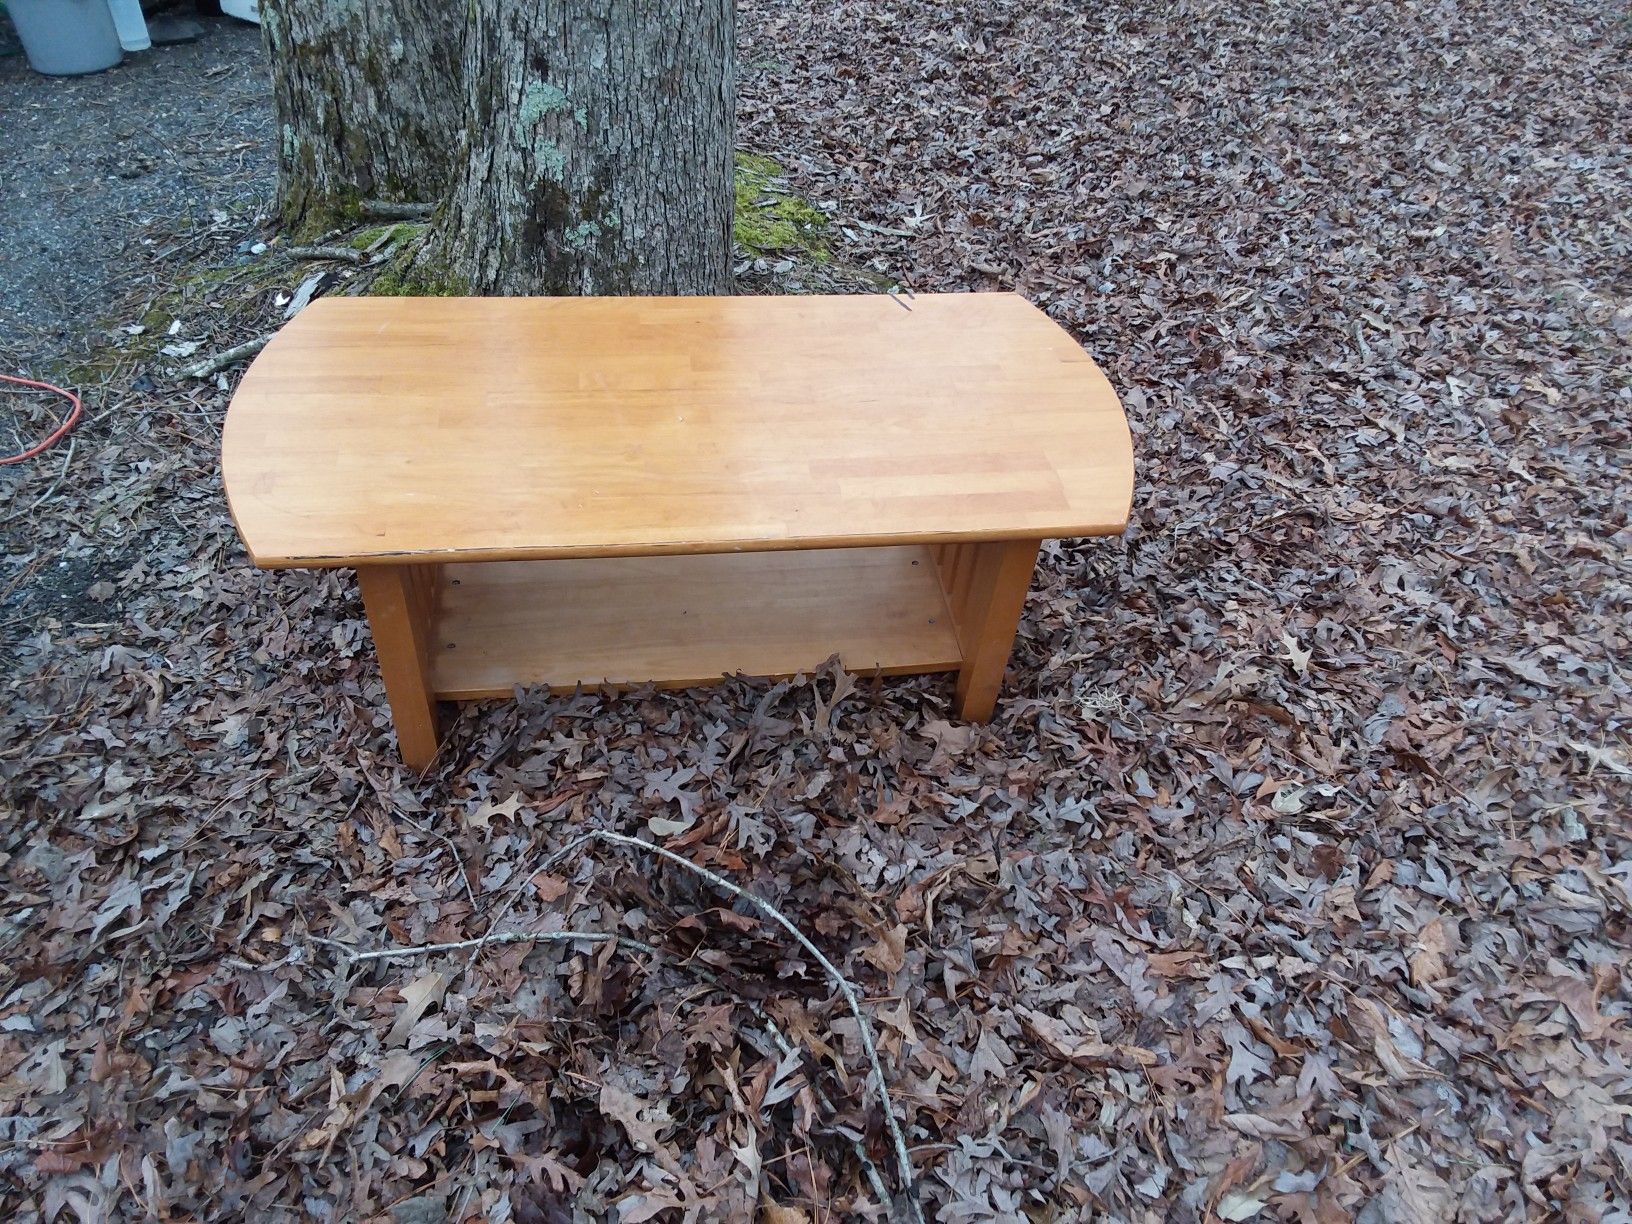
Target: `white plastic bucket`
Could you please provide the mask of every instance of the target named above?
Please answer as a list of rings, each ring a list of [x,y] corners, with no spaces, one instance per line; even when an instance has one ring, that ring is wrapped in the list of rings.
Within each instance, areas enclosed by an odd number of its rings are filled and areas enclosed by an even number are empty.
[[[41,74],[71,76],[99,72],[117,65],[124,56],[120,40],[106,0],[8,0],[7,7],[30,65]]]
[[[259,5],[259,0],[221,0],[221,9],[224,14],[246,21],[260,24]]]
[[[152,46],[140,0],[107,0],[121,45],[126,52],[146,50]]]

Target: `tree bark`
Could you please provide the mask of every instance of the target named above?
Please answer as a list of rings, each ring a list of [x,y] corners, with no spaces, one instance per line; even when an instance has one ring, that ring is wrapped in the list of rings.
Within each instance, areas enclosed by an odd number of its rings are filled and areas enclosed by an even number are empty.
[[[473,0],[464,56],[469,153],[416,267],[433,288],[488,294],[716,294],[730,290],[734,110],[734,5],[730,0]]]
[[[466,107],[460,74],[464,6],[451,0],[264,0],[260,12],[271,59],[278,127],[279,212],[287,228],[309,232],[355,217],[362,198],[438,202],[450,185]]]

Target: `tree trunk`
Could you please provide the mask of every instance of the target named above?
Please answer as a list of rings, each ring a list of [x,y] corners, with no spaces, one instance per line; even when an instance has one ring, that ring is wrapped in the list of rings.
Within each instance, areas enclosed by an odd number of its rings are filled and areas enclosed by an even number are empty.
[[[263,0],[261,16],[271,60],[278,125],[279,211],[286,227],[310,232],[356,216],[362,199],[437,202],[446,193],[459,149],[465,102],[460,79],[460,49],[465,6],[448,0]]]
[[[472,0],[463,71],[470,86],[465,121],[470,138],[467,157],[416,269],[431,287],[487,294],[716,294],[730,290],[734,113],[734,6],[729,0]]]

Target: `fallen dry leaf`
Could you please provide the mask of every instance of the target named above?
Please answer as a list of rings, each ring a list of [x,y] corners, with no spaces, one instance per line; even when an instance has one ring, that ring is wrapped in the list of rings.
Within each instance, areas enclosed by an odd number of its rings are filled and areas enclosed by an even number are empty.
[[[258,30],[209,22],[203,40],[76,81],[50,81],[1,56],[0,369],[54,376],[87,396],[73,445],[0,470],[0,933],[10,977],[0,991],[0,1193],[8,1220],[277,1217],[558,1220],[591,1208],[650,1218],[751,1219],[769,1202],[825,1220],[887,1215],[853,1144],[898,1188],[855,1024],[810,956],[732,899],[668,866],[617,853],[539,866],[584,828],[661,829],[690,857],[774,902],[859,986],[931,1219],[1244,1219],[1611,1218],[1632,1195],[1626,1167],[1629,683],[1626,596],[1632,162],[1632,30],[1614,4],[1299,5],[748,0],[738,7],[738,132],[744,151],[774,156],[763,200],[805,199],[827,219],[828,259],[740,252],[739,292],[897,291],[1005,290],[1022,293],[1082,341],[1126,403],[1139,469],[1125,536],[1045,542],[994,721],[954,722],[949,678],[811,672],[681,692],[541,693],[459,706],[438,768],[423,780],[400,767],[353,577],[252,568],[219,491],[219,434],[236,369],[213,384],[172,382],[165,343],[213,353],[271,329],[315,269],[282,258],[271,222],[277,138]],[[471,940],[494,928],[613,932],[651,947],[526,942],[390,962],[351,962],[348,950]],[[6,435],[39,436],[45,402],[3,395]],[[950,495],[976,495],[992,473],[943,473]],[[338,237],[391,251],[395,232],[363,225]],[[975,335],[952,362],[1001,362]]]

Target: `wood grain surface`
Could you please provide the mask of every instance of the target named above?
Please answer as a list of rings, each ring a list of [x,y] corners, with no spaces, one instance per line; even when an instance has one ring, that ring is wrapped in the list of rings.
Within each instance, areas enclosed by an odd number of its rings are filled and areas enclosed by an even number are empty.
[[[223,443],[224,480],[234,517],[257,565],[295,566],[651,555],[1117,534],[1127,521],[1133,476],[1130,435],[1118,399],[1097,367],[1065,331],[1015,294],[966,295],[643,298],[334,298],[315,302],[273,339],[247,372],[228,412]]]
[[[653,682],[676,687],[716,681],[728,673],[778,676],[813,670],[835,652],[848,671],[892,674],[957,668],[960,646],[930,551],[920,546],[761,553],[449,565],[441,569],[439,611],[430,645],[433,690],[445,700],[510,695],[516,684],[561,688]]]

